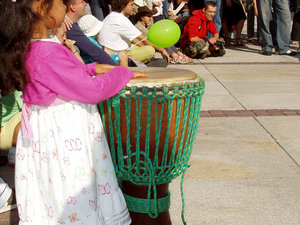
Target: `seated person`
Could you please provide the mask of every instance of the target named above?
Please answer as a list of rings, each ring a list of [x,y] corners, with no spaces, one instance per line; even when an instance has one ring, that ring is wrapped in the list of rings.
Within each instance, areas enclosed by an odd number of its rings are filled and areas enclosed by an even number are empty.
[[[168,19],[173,20],[179,19],[177,18],[179,17],[183,17],[188,16],[190,15],[189,4],[188,6],[189,1],[187,0],[170,0],[170,5],[168,11]]]
[[[57,37],[59,41],[69,49],[83,64],[84,62],[78,51],[75,46],[74,47],[75,41],[73,40],[67,39],[66,34],[66,29],[64,23],[62,23],[62,24],[59,28],[52,30],[52,33]]]
[[[146,6],[138,8],[137,14],[135,15],[135,19],[137,22],[135,25],[146,37],[149,29],[153,23],[153,14],[155,14],[155,12],[153,9],[152,11]],[[172,47],[164,48],[171,57],[171,63],[180,63],[184,64],[185,63],[189,63],[193,62],[193,60],[178,50],[175,46],[170,46]]]
[[[103,25],[103,23],[95,17],[92,15],[85,15],[78,20],[78,24],[83,33],[94,43],[95,47],[95,48],[99,48],[103,49],[104,48],[100,45],[99,45],[95,38],[95,37],[100,31]],[[122,51],[111,54],[110,53],[110,57],[115,61],[117,65],[126,66],[127,64],[128,59],[127,52],[123,51]],[[89,56],[86,53],[82,52],[81,55],[85,63],[91,63],[95,61]]]
[[[136,60],[149,65],[154,55],[156,50],[160,52],[163,58],[166,58],[169,63],[170,57],[164,48],[161,48],[153,45],[148,41],[146,36],[141,33],[131,22],[128,17],[134,14],[135,6],[133,0],[123,0],[125,1],[112,0],[111,4],[112,8],[112,12],[103,20],[103,26],[101,30],[97,36],[97,40],[101,45],[105,46],[105,51],[111,54],[122,51],[127,51],[129,48],[128,55],[132,57]],[[135,45],[130,46],[132,42]]]
[[[195,10],[190,18],[184,28],[183,34],[181,36],[181,42],[180,46],[185,54],[192,58],[199,58],[203,59],[207,56],[223,56],[225,53],[223,42],[219,41],[219,34],[213,21],[213,18],[216,13],[217,6],[215,2],[209,1],[205,3],[203,10]],[[212,38],[206,39],[207,34],[208,30],[213,36]]]
[[[0,100],[1,110],[1,115],[0,146],[0,150],[9,151],[8,156],[9,165],[14,166],[15,160],[16,145],[18,133],[20,128],[21,122],[21,113],[23,101],[21,97],[22,93],[23,92],[17,91],[9,94],[5,96],[1,96]],[[6,159],[2,157],[2,161]]]
[[[95,46],[93,42],[85,35],[83,33],[79,27],[77,23],[77,22],[81,17],[85,15],[85,8],[87,4],[84,0],[63,0],[67,8],[67,12],[66,14],[67,18],[71,21],[72,25],[67,31],[67,38],[76,41],[76,46],[79,48],[80,52],[83,52],[90,56],[94,61],[103,64],[117,65],[115,62],[103,49],[99,48],[95,48]]]

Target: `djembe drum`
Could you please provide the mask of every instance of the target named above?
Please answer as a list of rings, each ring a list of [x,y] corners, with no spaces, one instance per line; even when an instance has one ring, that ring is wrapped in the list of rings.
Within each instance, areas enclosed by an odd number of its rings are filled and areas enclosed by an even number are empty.
[[[149,74],[148,78],[131,80],[119,94],[99,104],[99,109],[110,148],[115,169],[132,218],[132,225],[148,225],[152,224],[163,225],[171,224],[169,212],[170,202],[170,194],[168,190],[168,184],[178,176],[182,174],[181,184],[182,206],[182,220],[184,224],[184,201],[182,188],[185,171],[190,166],[188,161],[190,157],[193,143],[197,132],[201,101],[204,90],[204,81],[193,72],[186,70],[159,68],[137,68]]]

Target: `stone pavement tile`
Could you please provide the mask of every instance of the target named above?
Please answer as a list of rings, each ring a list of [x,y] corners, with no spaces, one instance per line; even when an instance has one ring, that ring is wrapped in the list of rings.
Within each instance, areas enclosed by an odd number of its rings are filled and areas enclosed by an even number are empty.
[[[230,95],[216,96],[212,96],[208,94],[204,93],[202,100],[201,106],[201,110],[221,110],[219,109],[226,110],[240,110],[244,109],[242,105],[232,96]]]
[[[267,142],[259,141],[224,141],[207,141],[196,139],[190,160],[191,166],[186,173],[185,180],[207,180],[230,179],[269,178],[296,177],[300,178],[300,168],[282,148],[279,144],[274,141]]]
[[[299,165],[300,165],[300,140],[289,141],[279,140],[279,143],[285,150],[295,162]]]
[[[300,93],[280,93],[276,94],[272,93],[257,94],[253,93],[255,94],[235,94],[234,96],[237,100],[239,102],[247,109],[251,110],[252,109],[299,109],[300,105],[300,100],[299,95]]]
[[[300,71],[300,64],[290,65],[270,64],[269,66],[268,64],[238,65],[233,64],[231,65],[206,65],[207,70],[217,78],[221,83],[226,82],[244,82],[243,89],[245,88],[246,84],[250,84],[249,85],[248,89],[253,88],[251,89],[255,90],[255,86],[250,86],[251,82],[255,82],[257,85],[262,82],[262,85],[267,82],[274,83],[272,84],[276,85],[276,81],[279,84],[284,85],[285,82],[289,83],[296,82],[294,83],[300,82],[299,69]],[[280,86],[276,86],[278,88],[274,89],[280,91]],[[272,89],[272,87],[271,86],[267,89]],[[242,83],[236,83],[240,85]],[[293,90],[296,88],[292,88]]]
[[[255,119],[251,118],[239,117],[241,118],[200,118],[198,133],[195,140],[190,161],[192,165],[186,173],[186,179],[194,179],[198,180],[209,179],[257,178],[270,178],[293,177],[300,177],[300,169],[297,165],[286,152]]]
[[[207,140],[214,141],[241,141],[239,142],[245,141],[268,142],[272,142],[273,140],[272,138],[265,130],[261,125],[259,125],[255,119],[251,117],[226,117],[218,118],[214,117],[208,118],[201,118],[200,116],[198,130],[196,138],[201,143],[202,140],[209,141]]]
[[[289,117],[283,116],[281,117],[257,117],[257,119],[265,128],[276,140],[285,141],[300,141],[300,117]]]
[[[187,224],[194,225],[262,225],[298,225],[300,221],[299,215],[300,207],[299,203],[300,197],[299,187],[300,185],[300,178],[278,178],[276,179],[232,179],[226,180],[222,179],[216,180],[185,180],[183,185],[185,204],[185,217]],[[170,184],[171,200],[170,214],[172,219],[173,225],[181,225],[181,210],[180,181],[176,180]]]
[[[286,152],[300,165],[300,117],[298,116],[296,117],[263,117],[257,118],[258,120],[265,128],[283,147]]]
[[[295,79],[287,80],[284,83],[278,80],[277,82],[275,78],[274,81],[270,81],[266,80],[264,81],[260,81],[258,77],[257,79],[253,80],[241,81],[232,80],[234,81],[222,81],[222,83],[233,95],[238,94],[257,94],[272,93],[276,94],[281,93],[300,93],[300,79],[298,80]],[[299,69],[300,71],[300,66]]]

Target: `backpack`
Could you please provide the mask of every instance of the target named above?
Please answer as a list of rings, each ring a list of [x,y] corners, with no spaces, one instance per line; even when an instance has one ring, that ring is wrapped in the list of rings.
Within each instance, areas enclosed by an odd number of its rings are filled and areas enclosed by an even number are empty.
[[[182,41],[181,36],[183,34],[184,28],[188,21],[191,16],[182,16],[184,17],[179,17],[173,22],[176,22],[178,25],[180,29],[181,35],[180,35],[180,39],[178,41],[174,46],[176,47],[180,47],[180,45]]]

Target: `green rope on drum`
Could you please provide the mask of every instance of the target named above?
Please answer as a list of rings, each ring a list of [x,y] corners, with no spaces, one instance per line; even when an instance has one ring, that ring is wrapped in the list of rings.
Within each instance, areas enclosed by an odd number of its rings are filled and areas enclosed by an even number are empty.
[[[182,201],[182,223],[186,224],[184,217],[184,209],[185,205],[183,191],[183,180],[187,169],[190,165],[188,161],[190,157],[192,149],[192,145],[196,137],[198,124],[200,113],[201,100],[204,90],[204,81],[200,79],[200,82],[178,86],[171,88],[164,86],[159,90],[155,87],[151,90],[147,87],[131,87],[130,94],[126,90],[122,90],[120,94],[107,101],[108,112],[106,118],[102,104],[100,102],[100,111],[102,115],[103,124],[108,124],[109,128],[104,127],[105,133],[109,136],[112,155],[117,176],[121,180],[127,180],[138,185],[148,185],[147,199],[139,199],[131,196],[125,195],[129,210],[133,211],[137,210],[142,213],[146,213],[153,218],[157,217],[160,212],[168,210],[170,203],[165,199],[158,199],[156,185],[169,183],[178,176],[182,174],[180,186]],[[121,116],[118,107],[121,99],[125,101],[126,115],[126,147],[122,146],[122,142],[120,128],[120,120]],[[155,147],[155,152],[154,157],[150,158],[150,134],[151,112],[152,107],[155,111]],[[144,149],[141,149],[141,115],[143,99],[147,99],[146,112],[147,118],[144,129],[146,134],[145,138]],[[163,137],[161,132],[163,118],[168,127],[170,127],[173,111],[177,116],[175,119],[174,143],[170,143],[169,137],[170,133],[169,128]],[[137,131],[134,135],[136,148],[132,150],[130,130],[131,120],[136,120]],[[133,119],[131,115],[132,105],[132,100],[136,101],[135,109],[137,117]],[[163,110],[167,108],[167,117],[164,118]],[[157,153],[162,150],[162,156],[160,160]],[[173,144],[170,155],[168,155],[169,147]],[[177,105],[172,103],[177,100]],[[114,141],[117,140],[116,147]],[[124,153],[126,148],[126,155],[122,154]],[[179,131],[181,125],[181,134]],[[164,142],[160,143],[164,138]],[[113,118],[116,121],[112,122]]]
[[[170,206],[170,192],[168,192],[168,195],[162,198],[157,199],[159,200],[151,199],[150,200],[146,199],[138,198],[130,196],[126,194],[123,194],[126,200],[127,206],[127,207],[133,209],[130,211],[132,211],[140,213],[145,213],[145,211],[149,211],[152,212],[156,210],[160,213],[168,210]]]

